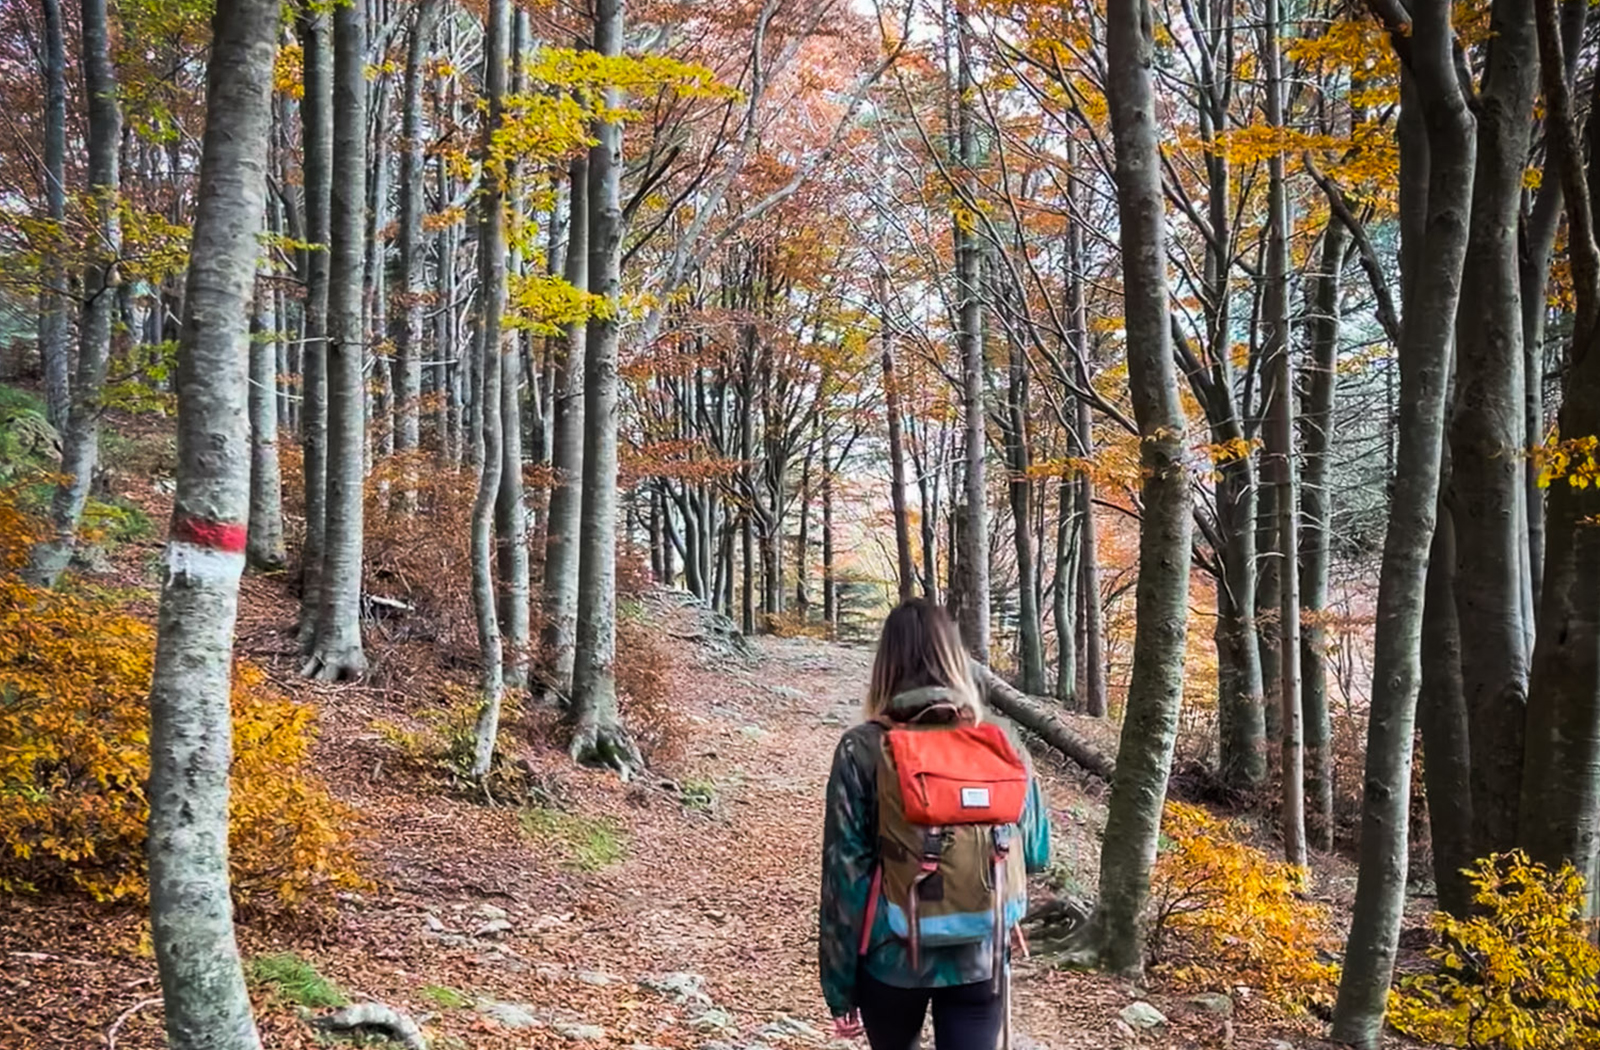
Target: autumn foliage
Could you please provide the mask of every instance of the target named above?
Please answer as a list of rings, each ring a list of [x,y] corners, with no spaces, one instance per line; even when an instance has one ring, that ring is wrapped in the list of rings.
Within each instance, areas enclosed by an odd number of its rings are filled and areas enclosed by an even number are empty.
[[[1585,918],[1588,895],[1583,877],[1568,863],[1554,872],[1518,851],[1480,860],[1471,872],[1476,910],[1468,920],[1437,913],[1432,922],[1440,941],[1428,953],[1439,972],[1404,979],[1391,996],[1390,1021],[1400,1031],[1438,1045],[1489,1050],[1575,1050],[1600,1047],[1600,951],[1591,940],[1592,926]]]
[[[1152,890],[1154,913],[1151,944],[1158,965],[1179,987],[1225,989],[1243,986],[1259,989],[1275,1002],[1296,1006],[1331,1002],[1338,973],[1320,954],[1332,944],[1327,909],[1302,897],[1306,873],[1240,841],[1237,830],[1200,807],[1168,801],[1162,821],[1163,848],[1156,862]]]
[[[29,586],[19,575],[37,530],[17,505],[17,489],[0,490],[0,842],[0,892],[72,887],[105,901],[144,895],[149,727],[148,702],[155,646],[154,628],[123,610],[110,595],[76,589],[44,590]],[[232,700],[234,729],[230,837],[235,895],[241,906],[272,907],[299,903],[360,882],[346,837],[351,818],[303,768],[314,731],[314,710],[276,694],[259,668],[243,659],[235,664]]]

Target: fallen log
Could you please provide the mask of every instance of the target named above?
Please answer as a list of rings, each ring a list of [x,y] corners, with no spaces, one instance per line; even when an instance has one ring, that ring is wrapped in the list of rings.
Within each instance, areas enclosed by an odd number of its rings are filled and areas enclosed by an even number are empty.
[[[974,679],[989,706],[1036,735],[1082,768],[1109,783],[1115,771],[1115,761],[1058,718],[1048,702],[1024,694],[997,676],[988,668],[974,661],[971,665]]]

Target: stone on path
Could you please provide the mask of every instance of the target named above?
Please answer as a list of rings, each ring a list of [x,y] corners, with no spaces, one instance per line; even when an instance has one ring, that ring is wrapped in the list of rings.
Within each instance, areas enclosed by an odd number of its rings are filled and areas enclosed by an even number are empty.
[[[588,1042],[596,1042],[605,1040],[606,1032],[603,1027],[589,1024],[560,1023],[555,1026],[555,1031],[563,1037],[571,1041]]]
[[[1209,992],[1195,995],[1188,998],[1186,1002],[1190,1005],[1204,1012],[1227,1018],[1232,1017],[1234,1006],[1232,998],[1224,993]]]
[[[1167,1019],[1160,1011],[1147,1002],[1135,1001],[1124,1007],[1119,1016],[1123,1021],[1136,1030],[1148,1030],[1165,1024]]]
[[[504,1002],[487,1002],[479,1005],[478,1012],[505,1028],[522,1029],[543,1027],[543,1022],[536,1016],[536,1009],[532,1005]]]

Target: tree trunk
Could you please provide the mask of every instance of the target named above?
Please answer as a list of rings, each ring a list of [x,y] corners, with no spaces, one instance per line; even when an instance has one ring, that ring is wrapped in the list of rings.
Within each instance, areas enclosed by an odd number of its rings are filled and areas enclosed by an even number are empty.
[[[961,605],[963,637],[970,652],[986,665],[990,654],[990,593],[989,536],[986,479],[986,410],[985,397],[986,362],[980,329],[982,308],[979,267],[982,250],[970,218],[959,218],[956,223],[956,288],[959,299],[958,341],[963,365],[963,414],[965,437],[965,517],[960,552],[965,580]],[[961,176],[971,190],[977,149],[968,19],[959,4],[956,13],[958,62],[958,136]]]
[[[1400,414],[1395,477],[1380,580],[1357,892],[1333,1025],[1333,1039],[1363,1048],[1376,1048],[1380,1041],[1405,901],[1411,775],[1426,571],[1435,523],[1452,331],[1458,305],[1471,202],[1474,158],[1473,124],[1453,65],[1451,11],[1447,0],[1416,0],[1410,30],[1390,26],[1396,44],[1407,52],[1412,91],[1407,102],[1421,105],[1429,169],[1424,240],[1418,251],[1419,264],[1407,288],[1401,341],[1397,351],[1401,372]],[[1419,159],[1402,152],[1402,176]]]
[[[45,28],[44,71],[46,111],[43,176],[49,217],[58,227],[64,224],[66,207],[65,170],[66,132],[66,59],[64,31],[59,0],[42,0]],[[39,337],[48,421],[59,430],[67,426],[71,405],[70,377],[72,368],[65,270],[53,251],[44,258],[44,285],[39,322]]]
[[[71,385],[70,406],[62,439],[61,483],[55,487],[49,512],[53,536],[34,547],[27,576],[36,585],[51,587],[70,563],[76,547],[77,533],[97,466],[102,393],[109,360],[116,302],[111,290],[121,279],[116,267],[122,242],[118,216],[119,176],[119,147],[122,123],[110,50],[106,0],[84,0],[82,14],[82,61],[88,110],[88,181],[93,233],[83,277],[84,304],[80,323],[77,373]]]
[[[394,393],[392,349],[388,347],[388,300],[385,233],[389,195],[388,188],[389,109],[390,78],[380,67],[375,78],[370,137],[366,139],[369,150],[367,200],[364,212],[363,349],[363,377],[369,360],[372,364],[373,396],[362,398],[364,415],[363,438],[366,472],[370,474],[376,456],[394,453]]]
[[[589,291],[606,302],[609,310],[588,325],[585,364],[585,427],[576,662],[574,671],[572,756],[578,762],[613,767],[625,776],[640,763],[636,749],[620,724],[614,667],[615,653],[616,522],[618,515],[618,352],[623,219],[619,194],[623,164],[621,123],[599,122],[593,130],[596,143],[591,149],[588,186],[590,210]],[[594,51],[612,58],[622,53],[624,0],[595,0]],[[620,90],[605,89],[607,108],[621,106]]]
[[[178,353],[178,478],[161,595],[151,697],[148,849],[151,931],[162,986],[167,1044],[175,1050],[260,1050],[233,925],[228,862],[228,784],[232,738],[230,691],[239,580],[244,566],[251,463],[248,417],[247,314],[260,246],[257,237],[266,202],[272,73],[279,25],[277,0],[239,0],[218,7],[207,75],[207,114],[187,279],[186,314]],[[89,0],[85,22],[104,29],[104,8]],[[84,53],[104,56],[103,36]]]
[[[586,331],[584,324],[569,325],[558,351],[553,398],[552,482],[547,521],[544,571],[542,585],[544,626],[542,635],[546,698],[565,697],[571,694],[576,640],[579,547],[581,526],[584,443],[584,354]],[[588,287],[588,158],[574,157],[569,168],[569,240],[565,262],[564,280],[576,288]]]
[[[1078,602],[1074,600],[1078,586],[1075,569],[1078,526],[1075,502],[1075,488],[1070,480],[1063,478],[1058,488],[1058,510],[1055,569],[1052,597],[1052,611],[1056,637],[1056,668],[1055,699],[1067,709],[1076,709],[1080,699],[1077,689],[1078,669],[1077,658],[1076,617]]]
[[[1349,232],[1335,219],[1324,230],[1320,267],[1312,286],[1309,342],[1312,362],[1301,425],[1305,462],[1301,493],[1303,536],[1301,548],[1302,608],[1308,615],[1302,634],[1303,691],[1302,698],[1307,765],[1308,813],[1312,840],[1317,848],[1330,853],[1334,847],[1331,725],[1328,698],[1327,633],[1322,614],[1326,611],[1329,582],[1331,506],[1329,474],[1340,321],[1341,275]]]
[[[832,625],[837,623],[837,589],[835,573],[833,478],[835,464],[830,462],[830,436],[825,428],[822,437],[822,471],[821,486],[822,516],[822,565],[823,615],[825,623]]]
[[[913,567],[904,473],[903,422],[899,381],[896,374],[893,335],[889,323],[887,273],[880,267],[875,279],[880,316],[881,363],[888,429],[890,472],[890,492],[895,532],[899,600],[904,601],[912,596],[915,576]]]
[[[363,558],[366,340],[362,314],[366,156],[366,29],[363,5],[355,3],[338,5],[333,10],[334,80],[333,165],[343,175],[334,182],[330,206],[330,254],[327,360],[328,397],[326,531],[315,646],[303,673],[324,681],[359,679],[368,669],[361,638],[360,607]]]
[[[402,118],[402,155],[399,182],[399,268],[397,278],[401,294],[402,321],[397,328],[395,397],[397,424],[394,449],[403,456],[420,448],[420,399],[425,316],[426,268],[422,257],[425,243],[421,222],[425,208],[424,194],[425,136],[422,109],[422,89],[425,65],[442,12],[441,0],[420,0],[416,5],[409,39],[403,85]],[[414,514],[417,508],[417,473],[411,464],[404,471],[399,503],[402,514]],[[436,357],[444,357],[446,347],[436,346]],[[440,309],[450,309],[449,303],[440,303]],[[448,263],[441,257],[438,264],[443,268]]]
[[[1116,763],[1086,739],[1068,727],[1056,716],[1048,702],[1040,698],[1025,695],[1006,683],[985,666],[972,661],[971,670],[986,704],[1036,735],[1085,770],[1108,782],[1114,779]]]
[[[487,107],[480,147],[483,176],[477,220],[479,286],[477,415],[484,447],[471,526],[472,594],[480,647],[482,699],[475,730],[473,777],[484,779],[490,770],[498,737],[502,699],[505,687],[501,638],[494,577],[493,523],[504,462],[502,451],[503,435],[515,422],[503,418],[502,318],[506,292],[506,249],[503,214],[505,187],[490,161],[494,134],[504,120],[511,11],[510,0],[490,0],[484,27],[484,81]]]
[[[1521,792],[1521,843],[1535,861],[1554,866],[1568,860],[1585,878],[1594,875],[1600,819],[1600,590],[1593,585],[1600,572],[1600,532],[1590,523],[1600,511],[1600,491],[1591,478],[1581,489],[1569,478],[1554,482],[1548,498],[1545,572],[1529,696],[1525,774]],[[1600,434],[1600,250],[1596,246],[1592,167],[1586,171],[1566,78],[1566,64],[1554,0],[1537,0],[1537,13],[1543,89],[1550,120],[1551,165],[1560,173],[1568,220],[1572,281],[1576,305],[1572,350],[1558,422],[1559,435],[1565,442]],[[1587,139],[1593,141],[1600,118],[1591,110]]]
[[[1130,391],[1141,439],[1142,507],[1133,666],[1104,836],[1099,881],[1101,896],[1088,932],[1094,957],[1114,973],[1136,975],[1142,971],[1145,947],[1141,925],[1149,889],[1183,691],[1183,662],[1186,647],[1192,510],[1184,441],[1186,430],[1170,340],[1164,204],[1151,68],[1153,63],[1152,15],[1148,0],[1111,0],[1107,15],[1107,92],[1116,159],[1115,181],[1122,243]]]
[[[1020,344],[1013,341],[1011,349],[1007,438],[1009,458],[1008,491],[1012,513],[1015,554],[1018,574],[1020,685],[1025,693],[1037,695],[1045,693],[1044,653],[1039,595],[1035,585],[1035,552],[1031,530],[1033,498],[1033,484],[1027,472],[1031,463],[1026,414],[1028,391],[1026,357]]]
[[[1522,766],[1530,654],[1523,596],[1526,549],[1522,526],[1524,419],[1522,316],[1518,268],[1518,229],[1537,75],[1537,43],[1531,5],[1523,0],[1498,0],[1492,6],[1486,78],[1479,99],[1471,226],[1456,333],[1455,405],[1450,427],[1452,470],[1449,480],[1457,556],[1454,593],[1461,640],[1462,681],[1469,719],[1476,857],[1514,849]]]
[[[281,478],[278,454],[278,424],[276,403],[279,332],[274,291],[269,283],[260,279],[255,289],[255,314],[250,335],[248,407],[251,433],[251,443],[247,564],[258,571],[276,572],[286,565],[281,495]]]
[[[800,623],[805,624],[809,620],[811,601],[808,590],[809,524],[812,495],[811,468],[814,445],[807,450],[802,469],[799,518],[796,546],[795,573],[796,578],[795,595],[795,611]]]
[[[524,495],[522,427],[522,355],[517,349],[524,333],[512,333],[511,344],[499,348],[502,468],[495,512],[501,631],[507,655],[506,685],[523,690],[528,686],[531,649],[528,514]],[[513,14],[515,28],[511,35],[511,89],[521,93],[525,27],[524,17],[520,11]],[[507,187],[516,190],[518,164],[513,156],[507,163]],[[513,248],[513,263],[520,272],[522,263],[520,250]],[[523,203],[513,199],[508,205],[520,213]],[[505,292],[498,293],[503,310]]]
[[[315,247],[302,254],[302,281],[306,289],[305,316],[302,351],[301,420],[305,533],[301,548],[301,599],[299,633],[301,649],[307,656],[313,651],[320,612],[327,519],[328,362],[331,200],[333,175],[333,75],[328,13],[305,4],[298,9],[297,28],[302,49],[304,93],[301,108],[306,240]]]
[[[1264,314],[1268,327],[1264,357],[1273,389],[1267,432],[1267,462],[1272,466],[1277,526],[1276,552],[1279,570],[1279,659],[1283,757],[1281,828],[1287,862],[1303,869],[1307,863],[1304,785],[1304,738],[1301,704],[1301,654],[1299,568],[1298,560],[1299,516],[1294,439],[1295,428],[1294,371],[1292,362],[1289,293],[1289,251],[1290,221],[1282,150],[1269,156],[1269,224]],[[1283,94],[1279,40],[1280,0],[1266,0],[1263,32],[1266,72],[1266,121],[1271,128],[1284,127]]]

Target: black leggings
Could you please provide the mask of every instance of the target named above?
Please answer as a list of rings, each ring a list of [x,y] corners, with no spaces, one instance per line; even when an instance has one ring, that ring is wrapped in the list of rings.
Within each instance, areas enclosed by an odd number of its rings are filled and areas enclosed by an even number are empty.
[[[936,1050],[996,1050],[1004,1019],[1004,998],[990,981],[942,988],[905,989],[887,985],[860,971],[858,975],[857,1001],[871,1050],[916,1050],[930,1002],[932,1006]]]

